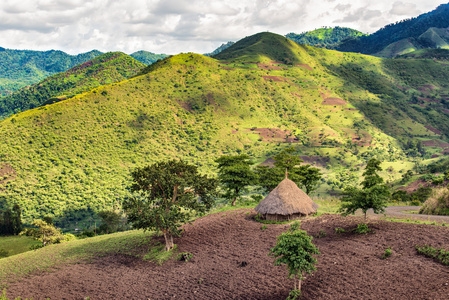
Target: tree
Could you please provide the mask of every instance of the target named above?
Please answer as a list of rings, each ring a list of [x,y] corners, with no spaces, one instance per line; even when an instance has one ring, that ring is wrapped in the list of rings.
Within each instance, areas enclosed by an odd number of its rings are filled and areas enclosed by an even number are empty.
[[[174,247],[173,240],[173,236],[179,236],[181,231],[179,229],[181,225],[189,221],[195,213],[202,214],[209,210],[214,203],[214,198],[218,184],[217,180],[198,173],[197,167],[186,163],[182,161],[170,160],[171,161],[159,162],[142,168],[138,168],[131,173],[133,181],[131,188],[134,195],[124,201],[123,207],[128,216],[128,222],[132,223],[134,228],[161,231],[164,236],[166,245],[165,250],[168,251]]]
[[[354,187],[348,187],[343,191],[342,204],[339,210],[344,215],[353,214],[360,208],[363,212],[366,220],[366,214],[368,209],[373,209],[376,214],[385,212],[386,202],[390,196],[390,192],[387,186],[383,183],[383,179],[377,173],[377,171],[381,171],[380,161],[375,159],[370,159],[368,162],[364,174],[363,172],[364,179],[361,184],[363,189],[361,189]]]
[[[12,212],[13,211],[12,223],[13,231],[14,235],[20,234],[20,233],[22,230],[21,210],[20,206],[18,204],[14,204],[13,208]]]
[[[254,183],[256,176],[254,172],[250,168],[253,163],[250,159],[248,155],[244,154],[238,155],[226,155],[222,156],[214,161],[218,163],[218,179],[222,184],[225,190],[225,198],[232,200],[232,206],[235,206],[237,198],[245,191],[245,187]]]
[[[28,228],[20,233],[22,235],[30,236],[37,240],[41,241],[44,247],[48,245],[53,244],[59,243],[65,239],[64,234],[58,229],[44,221],[40,219],[37,219],[32,222],[32,225],[38,228]]]
[[[300,165],[304,161],[298,157],[300,156],[292,154],[296,151],[294,147],[290,147],[283,150],[272,158],[275,160],[274,167],[262,166],[257,166],[255,170],[258,177],[258,185],[270,192],[272,190],[285,178],[285,173],[288,172],[288,178],[294,182],[299,186],[305,188],[307,194],[311,194],[318,186],[321,176],[320,170],[310,165]]]
[[[120,214],[116,213],[117,212],[104,210],[98,213],[98,215],[102,220],[103,223],[102,226],[104,225],[104,229],[106,232],[106,234],[117,231],[121,218]]]
[[[292,278],[296,277],[298,280],[298,288],[296,285],[296,279],[294,282],[294,290],[301,290],[301,283],[304,273],[310,273],[316,270],[315,263],[316,265],[317,260],[313,255],[315,254],[320,255],[319,249],[312,243],[312,237],[307,235],[307,232],[299,229],[300,223],[296,222],[291,225],[290,230],[277,237],[277,243],[275,247],[270,250],[270,255],[276,258],[274,264],[277,265],[286,264],[288,269],[288,278]]]

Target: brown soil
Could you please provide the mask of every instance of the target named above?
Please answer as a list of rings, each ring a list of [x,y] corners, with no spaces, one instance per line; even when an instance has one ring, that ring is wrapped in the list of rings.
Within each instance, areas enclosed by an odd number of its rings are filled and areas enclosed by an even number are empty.
[[[441,134],[441,131],[437,129],[432,127],[432,126],[427,125],[427,126],[424,127],[431,131],[439,135]]]
[[[285,131],[280,129],[274,128],[255,128],[250,130],[258,134],[264,142],[272,142],[293,143],[299,143],[299,140],[296,139],[296,137],[291,135],[291,131]]]
[[[261,224],[253,220],[254,210],[240,210],[214,214],[198,219],[191,225],[186,225],[183,237],[175,240],[180,252],[191,252],[194,258],[188,262],[172,260],[161,266],[134,257],[119,255],[100,258],[90,263],[69,266],[54,272],[33,276],[11,285],[6,292],[9,297],[32,297],[36,299],[86,299],[177,299],[285,299],[293,285],[292,281],[287,279],[287,270],[285,266],[274,266],[272,257],[268,257],[269,249],[275,245],[277,236],[288,228],[286,224],[268,225],[264,231]],[[325,215],[302,221],[302,228],[315,237],[313,241],[319,248],[321,253],[318,257],[317,270],[303,281],[303,299],[449,299],[449,268],[416,253],[415,245],[429,244],[434,247],[449,249],[449,227],[399,223],[374,220],[368,225],[374,232],[362,236],[351,232],[362,219],[355,217],[343,218],[337,215]],[[389,246],[393,251],[392,256],[385,260],[380,257]],[[336,233],[334,228],[343,228],[346,233]],[[321,232],[325,232],[325,237],[317,238]]]
[[[259,63],[257,64],[258,68],[266,70],[282,70],[282,68],[278,66],[270,64]]]
[[[339,98],[327,98],[323,100],[322,105],[345,105],[348,103],[344,100]]]
[[[5,185],[10,181],[14,180],[15,179],[17,174],[10,164],[3,164],[1,165],[0,166],[0,185]]]
[[[310,71],[313,71],[313,69],[310,65],[306,64],[297,64],[295,65],[306,69]]]

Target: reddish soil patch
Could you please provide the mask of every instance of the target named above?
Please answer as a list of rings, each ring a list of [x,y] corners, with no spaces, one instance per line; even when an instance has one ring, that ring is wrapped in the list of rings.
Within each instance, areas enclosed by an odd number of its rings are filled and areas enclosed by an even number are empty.
[[[277,236],[289,227],[284,224],[269,224],[265,230],[261,230],[262,224],[253,221],[254,210],[241,210],[210,215],[196,220],[193,225],[186,225],[182,238],[174,240],[180,251],[193,253],[193,258],[190,262],[170,261],[161,266],[134,257],[119,255],[100,258],[90,263],[74,265],[49,273],[33,276],[11,285],[6,292],[9,298],[21,296],[36,299],[83,299],[87,297],[96,299],[285,299],[293,285],[292,281],[287,279],[287,270],[285,266],[274,266],[272,257],[268,257],[269,249],[275,245]],[[302,299],[449,299],[449,268],[416,253],[415,245],[429,244],[434,247],[449,249],[449,231],[447,227],[377,221],[373,220],[369,225],[373,232],[362,236],[351,232],[362,219],[357,217],[343,218],[337,215],[324,215],[319,217],[302,221],[302,229],[315,237],[325,231],[325,237],[312,239],[322,253],[318,257],[317,270],[303,281]],[[388,259],[382,260],[381,256],[389,246],[393,253]],[[345,233],[336,233],[334,228],[343,228]]]
[[[426,147],[437,147],[438,143],[436,141],[432,140],[427,140],[429,141],[423,141],[422,144]]]
[[[427,107],[426,106],[425,104],[420,104],[419,106],[423,108]]]
[[[0,168],[0,185],[5,185],[8,184],[6,183],[15,179],[17,174],[10,164],[4,163],[6,164],[2,164]]]
[[[421,187],[437,187],[430,182],[426,181],[423,179],[419,179],[409,184],[409,185],[405,187],[401,187],[398,189],[406,191],[407,193],[411,193],[416,191]],[[443,186],[446,186],[449,182],[449,181],[443,181],[445,182],[441,185]]]
[[[348,103],[344,100],[339,98],[327,98],[323,100],[322,105],[345,105]]]
[[[250,130],[260,135],[261,139],[265,142],[273,142],[294,143],[299,143],[299,140],[296,139],[296,137],[291,135],[291,131],[284,131],[280,129],[274,128],[254,128]]]
[[[440,157],[439,155],[435,154],[434,153],[431,157],[431,158],[435,158]]]
[[[230,71],[228,70],[234,70],[234,68],[232,67],[225,66],[221,66],[222,69]]]
[[[303,165],[308,164],[321,167],[325,167],[329,163],[330,159],[329,157],[311,156],[300,156],[300,158],[305,162],[301,163]],[[273,167],[275,162],[273,158],[268,158],[263,162],[259,165],[264,165],[268,166]]]
[[[288,79],[284,77],[278,76],[261,76],[267,81],[287,81]]]
[[[281,67],[270,64],[268,64],[258,63],[257,65],[260,69],[269,70],[282,70],[282,68]]]
[[[432,127],[433,126],[426,126],[424,127],[431,131],[439,135],[441,134],[441,131],[437,129]]]
[[[291,93],[292,95],[298,97],[298,98],[302,98],[302,96],[297,93]]]
[[[307,64],[297,64],[295,65],[301,67],[310,71],[313,71],[313,68]]]
[[[443,109],[443,113],[444,112],[449,114],[449,110],[447,109]]]

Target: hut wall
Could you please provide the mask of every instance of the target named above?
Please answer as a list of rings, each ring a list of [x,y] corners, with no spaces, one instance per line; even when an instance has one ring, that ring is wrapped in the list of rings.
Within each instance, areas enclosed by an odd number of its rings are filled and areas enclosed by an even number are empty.
[[[303,214],[297,213],[298,214],[286,215],[270,214],[266,214],[264,218],[268,221],[288,221],[298,219],[304,216]]]

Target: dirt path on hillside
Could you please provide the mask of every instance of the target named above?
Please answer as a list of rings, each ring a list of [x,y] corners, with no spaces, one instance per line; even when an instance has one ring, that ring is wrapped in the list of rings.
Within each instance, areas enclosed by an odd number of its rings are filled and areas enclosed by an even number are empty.
[[[251,218],[256,214],[252,209],[214,214],[198,219],[191,225],[186,225],[182,238],[175,240],[180,252],[191,252],[194,258],[188,262],[172,260],[162,266],[130,256],[118,255],[100,258],[90,263],[73,265],[56,271],[30,277],[11,285],[6,292],[11,299],[18,296],[36,299],[84,299],[89,296],[91,300],[104,299],[285,299],[294,283],[288,279],[286,266],[274,266],[272,257],[268,257],[269,249],[275,245],[277,236],[289,227],[284,224],[267,225],[265,229]],[[414,245],[430,244],[434,247],[449,249],[449,227],[400,223],[374,220],[368,225],[374,232],[366,235],[358,235],[351,232],[362,219],[358,217],[341,217],[337,215],[323,215],[302,221],[302,228],[315,237],[313,241],[319,248],[321,253],[318,257],[317,271],[303,281],[303,299],[449,299],[449,268],[417,254]],[[392,256],[385,260],[380,257],[389,246],[393,251]],[[334,228],[343,228],[345,233],[337,233]]]
[[[449,223],[449,216],[430,215],[414,213],[411,212],[416,212],[420,210],[421,206],[388,206],[385,212],[385,216],[390,217],[406,219],[415,220],[437,222]],[[370,217],[376,216],[378,218],[384,216],[383,214],[375,215],[372,209],[367,212]],[[357,214],[361,216],[361,212]],[[411,213],[407,213],[408,210]]]

